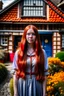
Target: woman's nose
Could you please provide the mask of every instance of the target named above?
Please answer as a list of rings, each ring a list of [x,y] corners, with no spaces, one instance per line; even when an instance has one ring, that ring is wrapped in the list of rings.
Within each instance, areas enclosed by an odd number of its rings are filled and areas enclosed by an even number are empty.
[[[34,35],[30,34],[30,38],[31,37]]]

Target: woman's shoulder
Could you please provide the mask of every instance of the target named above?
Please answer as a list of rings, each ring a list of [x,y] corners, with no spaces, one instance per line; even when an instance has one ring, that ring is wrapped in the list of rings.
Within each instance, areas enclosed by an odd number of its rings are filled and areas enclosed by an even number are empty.
[[[16,50],[15,55],[18,55],[19,50]]]
[[[45,57],[47,57],[46,51],[43,49],[42,50],[43,52]]]
[[[46,53],[44,49],[42,47],[42,51],[44,52],[44,55]]]

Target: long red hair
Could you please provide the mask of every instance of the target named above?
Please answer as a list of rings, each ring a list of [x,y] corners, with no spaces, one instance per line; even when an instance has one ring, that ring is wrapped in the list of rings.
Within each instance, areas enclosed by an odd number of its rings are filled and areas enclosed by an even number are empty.
[[[20,46],[18,48],[19,52],[18,50],[18,58],[17,62],[19,71],[17,74],[19,75],[20,72],[20,76],[24,78],[25,76],[26,65],[27,51],[27,46],[26,35],[27,31],[31,28],[34,30],[36,37],[36,39],[34,43],[34,49],[36,53],[36,57],[37,63],[35,67],[35,72],[39,72],[39,74],[43,74],[44,76],[44,55],[43,51],[41,47],[40,38],[38,33],[38,29],[33,25],[28,25],[24,30],[24,31],[23,35],[21,39]]]

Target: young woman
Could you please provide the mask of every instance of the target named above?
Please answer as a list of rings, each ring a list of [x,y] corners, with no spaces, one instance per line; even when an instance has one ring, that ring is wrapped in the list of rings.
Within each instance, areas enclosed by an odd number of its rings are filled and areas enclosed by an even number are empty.
[[[13,77],[14,83],[14,96],[45,96],[46,90],[46,77],[48,68],[47,57],[45,52],[41,47],[40,39],[39,37],[37,28],[33,25],[28,25],[25,29],[21,40],[20,45],[15,53],[15,54],[13,62],[13,67],[14,73]]]

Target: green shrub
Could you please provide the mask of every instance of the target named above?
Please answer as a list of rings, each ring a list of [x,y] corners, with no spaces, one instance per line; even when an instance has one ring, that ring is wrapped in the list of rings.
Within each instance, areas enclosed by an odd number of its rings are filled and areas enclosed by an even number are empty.
[[[8,71],[4,64],[0,63],[0,84],[4,81],[7,76],[8,72]]]
[[[55,64],[51,64],[50,63],[49,68],[48,70],[49,74],[53,75],[57,72],[64,71],[64,68],[61,68],[63,67]]]
[[[9,85],[10,89],[11,96],[13,96],[14,92],[13,87],[13,78],[11,78],[10,83],[10,87]]]
[[[5,51],[1,49],[0,50],[0,60],[4,60],[5,56]]]
[[[4,49],[0,46],[0,62],[6,62],[9,58],[9,52]]]
[[[57,57],[62,61],[64,61],[64,51],[62,51],[57,53],[56,53],[55,57]]]

